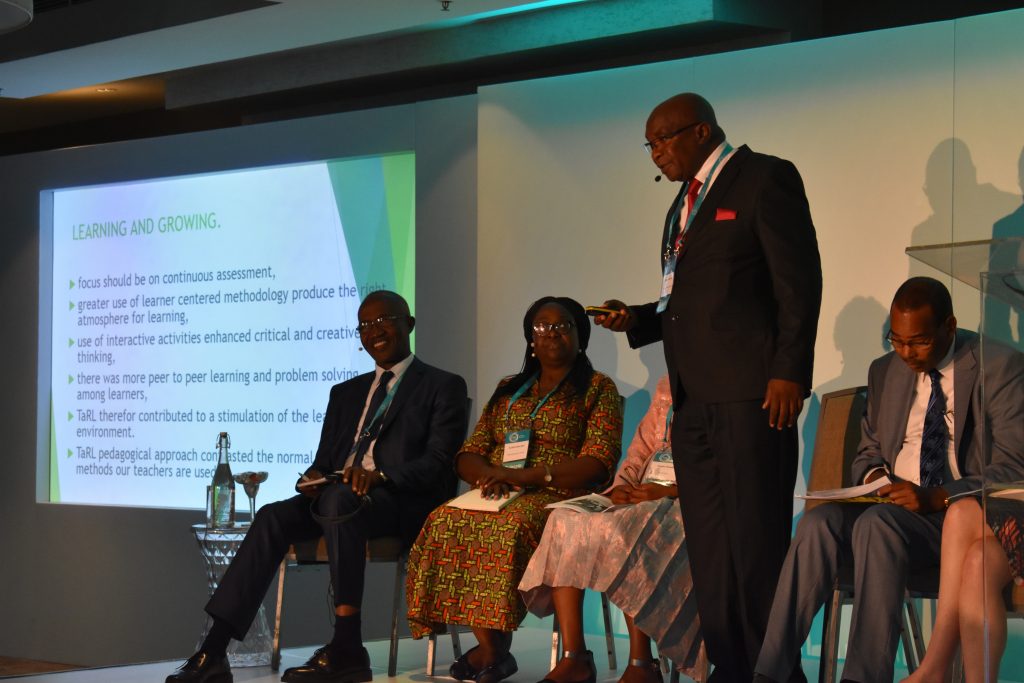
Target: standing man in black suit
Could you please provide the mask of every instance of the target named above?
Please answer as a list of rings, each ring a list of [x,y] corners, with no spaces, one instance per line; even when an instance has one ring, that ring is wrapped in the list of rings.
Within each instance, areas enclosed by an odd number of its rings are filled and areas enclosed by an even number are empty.
[[[415,322],[404,299],[394,292],[378,291],[367,295],[358,311],[358,328],[363,346],[377,364],[373,371],[332,387],[315,461],[295,485],[298,495],[262,507],[206,609],[214,623],[200,650],[165,680],[169,683],[230,683],[232,676],[225,652],[231,638],[243,639],[287,550],[291,543],[326,536],[336,613],[333,639],[304,665],[286,670],[281,680],[291,682],[322,681],[352,682],[372,680],[369,657],[362,643],[360,616],[365,571],[365,547],[368,537],[399,535],[411,546],[429,512],[451,496],[454,474],[452,459],[467,431],[467,389],[463,378],[425,364],[411,354],[409,337]],[[343,471],[339,482],[322,482],[323,474]]]
[[[676,414],[672,428],[672,448],[701,624],[715,681],[750,681],[768,618],[775,586],[791,535],[793,495],[798,459],[798,436],[795,423],[811,385],[814,347],[821,296],[821,272],[815,232],[801,179],[792,162],[730,146],[710,104],[699,95],[684,92],[656,106],[646,122],[646,145],[663,176],[683,185],[668,212],[661,241],[662,291],[658,302],[631,307],[613,299],[604,305],[616,312],[595,318],[598,325],[627,333],[632,348],[663,340]]]

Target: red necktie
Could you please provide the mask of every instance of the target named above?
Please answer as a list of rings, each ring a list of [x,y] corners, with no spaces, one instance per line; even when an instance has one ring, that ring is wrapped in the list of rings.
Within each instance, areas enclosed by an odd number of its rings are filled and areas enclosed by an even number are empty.
[[[687,209],[685,215],[681,212],[680,215],[680,232],[675,246],[676,254],[680,251],[686,239],[687,231],[684,232],[684,228],[689,217],[693,210],[702,182],[695,178],[689,182],[687,190]]]

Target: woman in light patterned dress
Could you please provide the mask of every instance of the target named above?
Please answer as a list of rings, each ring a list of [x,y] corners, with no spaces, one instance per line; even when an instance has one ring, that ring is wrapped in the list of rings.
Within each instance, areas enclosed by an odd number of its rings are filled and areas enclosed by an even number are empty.
[[[504,497],[515,488],[523,492],[498,512],[482,512],[442,506],[430,514],[409,556],[406,588],[409,624],[414,637],[423,637],[441,624],[470,625],[479,644],[453,663],[450,675],[459,680],[495,683],[517,672],[517,664],[510,650],[512,634],[527,613],[516,586],[541,535],[549,503],[576,496],[606,485],[621,451],[622,416],[619,397],[612,379],[594,370],[585,352],[591,327],[582,306],[571,299],[546,297],[532,304],[522,323],[527,344],[522,372],[501,382],[484,409],[476,428],[455,459],[458,476],[489,497]],[[526,462],[517,467],[504,465],[507,440],[530,429]]]
[[[540,617],[556,612],[563,637],[563,658],[544,680],[560,683],[572,683],[594,679],[593,655],[585,647],[582,625],[583,589],[601,591],[624,612],[630,639],[630,660],[620,679],[621,683],[656,683],[663,678],[651,647],[651,636],[658,644],[658,652],[672,659],[678,669],[697,681],[702,678],[707,666],[692,589],[685,534],[670,457],[669,432],[672,404],[668,379],[665,375],[659,382],[650,407],[637,430],[611,487],[606,493],[617,507],[599,513],[562,509],[554,510],[548,519],[541,541],[530,562],[519,586],[529,610]]]

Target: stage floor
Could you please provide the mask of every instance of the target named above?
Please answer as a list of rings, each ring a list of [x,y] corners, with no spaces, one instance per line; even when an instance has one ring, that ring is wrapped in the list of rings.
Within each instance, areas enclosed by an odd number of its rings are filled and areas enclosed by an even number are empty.
[[[3,680],[31,679],[31,683],[161,683],[182,661],[167,661],[147,664],[87,669],[12,677]],[[511,683],[533,683],[540,680],[549,671],[551,639],[551,630],[527,626],[516,632],[513,651],[519,666],[518,673],[507,679]],[[433,680],[425,674],[426,642],[404,639],[399,643],[398,674],[393,680],[387,677],[388,640],[367,643],[373,666],[375,680],[391,680],[402,683],[422,683]],[[609,670],[602,636],[588,636],[588,645],[594,650],[599,682],[615,683],[628,660],[628,639],[615,638],[619,666],[617,671]],[[239,668],[233,669],[234,681],[249,683],[275,683],[280,680],[280,673],[275,673],[266,667]],[[438,637],[435,678],[449,681],[448,668],[452,660],[451,640],[449,636]],[[316,646],[283,650],[281,669],[302,664],[311,654]],[[804,663],[808,680],[817,680],[817,661]],[[475,644],[472,634],[461,634],[461,642],[464,650]],[[680,679],[683,683],[692,680],[682,675]]]

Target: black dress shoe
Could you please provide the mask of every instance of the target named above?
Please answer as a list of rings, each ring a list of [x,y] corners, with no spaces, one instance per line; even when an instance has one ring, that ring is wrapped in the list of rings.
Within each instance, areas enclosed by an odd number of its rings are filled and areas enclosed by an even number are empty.
[[[166,678],[166,683],[233,683],[233,678],[227,656],[212,656],[203,652],[198,652],[193,655],[177,670]]]
[[[467,651],[452,663],[449,670],[450,676],[455,679],[461,681],[468,681],[475,680],[477,675],[479,674],[479,670],[475,669],[469,662],[469,654],[479,647],[475,646]]]
[[[511,652],[507,652],[503,658],[492,664],[481,669],[475,678],[476,683],[497,683],[516,673],[518,669],[517,663]]]
[[[286,683],[309,683],[322,682],[345,683],[366,683],[373,679],[368,653],[362,646],[357,653],[343,658],[330,654],[326,646],[317,650],[309,660],[304,665],[287,669],[282,676],[281,680]]]

